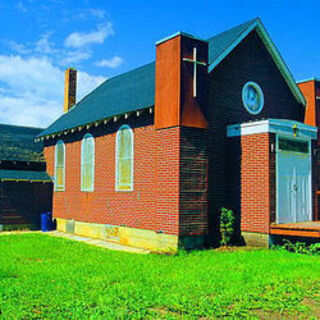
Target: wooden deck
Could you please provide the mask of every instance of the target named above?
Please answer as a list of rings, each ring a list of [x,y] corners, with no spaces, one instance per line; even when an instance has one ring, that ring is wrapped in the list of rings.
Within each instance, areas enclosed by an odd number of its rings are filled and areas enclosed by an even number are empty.
[[[284,224],[271,224],[270,229],[270,234],[275,235],[292,236],[301,237],[305,237],[320,238],[320,221],[311,221],[307,222],[292,223]]]

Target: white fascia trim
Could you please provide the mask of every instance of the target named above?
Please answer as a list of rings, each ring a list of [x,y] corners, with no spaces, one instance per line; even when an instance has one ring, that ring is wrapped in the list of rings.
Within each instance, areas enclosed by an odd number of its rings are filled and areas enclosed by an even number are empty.
[[[166,37],[156,42],[156,46],[162,43],[174,38],[178,36],[182,36],[197,40],[205,42],[207,42],[207,41],[201,38],[185,32],[179,31]]]
[[[317,139],[317,127],[310,126],[297,121],[291,120],[271,119],[267,119],[269,120],[264,120],[232,125],[227,126],[227,137],[235,137],[239,136],[256,134],[265,133],[274,133],[280,135],[293,136],[293,127],[297,128],[297,137],[308,139]]]
[[[130,126],[126,124],[122,124],[124,125],[121,125],[117,132],[116,136],[115,151],[115,191],[118,192],[130,192],[134,191],[134,132]],[[128,129],[131,135],[131,153],[132,157],[131,166],[131,183],[128,189],[121,189],[119,182],[119,173],[118,169],[119,157],[119,145],[118,138],[120,133],[123,128],[124,128]]]
[[[58,140],[55,146],[55,158],[54,156],[55,161],[54,166],[54,177],[53,181],[54,185],[54,191],[60,192],[61,191],[65,191],[65,176],[66,158],[66,148],[65,144],[63,140]],[[57,181],[56,177],[57,171],[57,155],[58,157],[57,150],[58,144],[62,144],[63,146],[64,153],[63,166],[63,185],[57,186],[56,181]]]
[[[242,33],[240,37],[235,41],[216,59],[214,63],[210,64],[208,71],[210,73],[230,52],[254,29],[255,29],[268,50],[275,63],[279,69],[287,83],[293,94],[299,103],[303,104],[305,107],[306,102],[304,97],[296,83],[288,67],[284,61],[275,45],[264,27],[259,18],[258,20],[251,25],[246,31]]]
[[[297,81],[296,83],[299,84],[301,83],[313,81],[320,82],[320,79],[316,77],[311,77],[313,78],[309,78]]]
[[[299,102],[305,106],[306,105],[306,101],[304,97],[296,83],[288,67],[283,59],[274,43],[260,20],[258,18],[257,25],[257,31],[259,35],[260,35],[263,42],[264,42],[274,61],[283,75],[288,85],[292,91],[294,95]]]

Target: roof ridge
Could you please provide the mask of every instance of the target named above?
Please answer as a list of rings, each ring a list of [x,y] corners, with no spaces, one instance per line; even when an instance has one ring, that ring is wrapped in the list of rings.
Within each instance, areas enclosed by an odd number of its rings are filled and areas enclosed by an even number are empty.
[[[208,41],[214,38],[222,35],[235,30],[242,27],[246,25],[248,25],[248,27],[254,23],[262,20],[258,17],[256,17],[238,25],[228,29],[224,31],[212,36],[208,38],[207,37],[207,42]]]
[[[45,128],[31,126],[19,125],[8,124],[4,123],[0,123],[0,127],[14,127],[18,128],[33,129],[44,130]]]

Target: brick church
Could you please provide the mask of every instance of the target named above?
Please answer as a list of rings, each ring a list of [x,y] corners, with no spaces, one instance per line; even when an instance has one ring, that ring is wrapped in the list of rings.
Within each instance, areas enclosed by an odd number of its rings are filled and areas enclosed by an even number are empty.
[[[53,212],[59,230],[157,251],[175,251],[179,245],[187,248],[204,247],[212,244],[218,239],[219,215],[222,207],[231,208],[237,216],[237,225],[246,243],[268,246],[273,235],[288,235],[293,231],[298,236],[313,236],[315,230],[299,225],[300,221],[310,223],[318,219],[316,166],[318,113],[316,96],[319,89],[318,82],[313,80],[297,84],[260,20],[255,19],[208,39],[203,39],[181,32],[172,35],[156,43],[156,61],[107,80],[79,102],[75,102],[76,84],[76,71],[70,68],[66,72],[64,114],[40,134],[37,139],[44,141],[47,172],[54,180]],[[290,224],[297,224],[296,232]]]

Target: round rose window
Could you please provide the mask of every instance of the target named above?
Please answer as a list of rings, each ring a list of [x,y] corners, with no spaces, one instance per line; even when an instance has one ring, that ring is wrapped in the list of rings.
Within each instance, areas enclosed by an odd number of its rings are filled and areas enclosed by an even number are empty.
[[[260,113],[263,107],[264,103],[264,98],[263,93],[259,85],[253,82],[247,82],[243,88],[242,93],[242,98],[244,106],[248,112],[252,114],[256,114]]]

